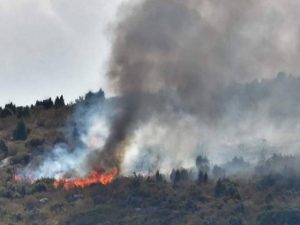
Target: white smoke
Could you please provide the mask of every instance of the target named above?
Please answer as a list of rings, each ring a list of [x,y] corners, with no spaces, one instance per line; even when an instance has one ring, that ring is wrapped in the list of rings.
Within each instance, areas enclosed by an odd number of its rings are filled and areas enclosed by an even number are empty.
[[[72,152],[68,151],[65,146],[56,145],[50,153],[46,155],[39,159],[38,166],[31,163],[28,166],[21,170],[17,171],[17,175],[23,179],[33,181],[38,180],[44,178],[51,178],[58,179],[64,177],[68,173],[76,174],[78,176],[83,176],[87,174],[85,174],[84,163],[88,154],[87,149],[76,149]]]
[[[95,151],[101,151],[108,136],[109,121],[109,114],[114,112],[104,110],[104,106],[103,101],[95,101],[92,105],[78,104],[75,114],[71,116],[70,120],[71,122],[66,125],[66,136],[72,146],[72,141],[75,146],[72,148],[67,144],[58,144],[50,151],[42,155],[34,157],[30,163],[24,168],[17,171],[17,175],[25,179],[34,180],[45,178],[53,178],[57,179],[66,176],[71,176],[82,177],[87,175],[90,171],[87,170],[87,164],[89,155]],[[72,127],[76,121],[76,127]],[[76,135],[73,134],[76,129]]]

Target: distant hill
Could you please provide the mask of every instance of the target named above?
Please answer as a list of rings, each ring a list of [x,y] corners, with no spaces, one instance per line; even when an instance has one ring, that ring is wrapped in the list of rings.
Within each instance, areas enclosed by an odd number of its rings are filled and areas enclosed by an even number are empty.
[[[52,184],[53,179],[42,179],[34,183],[16,181],[14,177],[16,170],[26,165],[32,160],[33,156],[38,158],[52,151],[54,145],[58,143],[64,143],[70,146],[75,145],[77,135],[75,127],[81,124],[74,124],[73,116],[83,108],[89,107],[100,100],[112,105],[120,105],[124,99],[118,97],[105,99],[104,91],[100,90],[97,94],[91,92],[80,98],[73,104],[65,104],[62,95],[54,100],[50,99],[39,101],[34,105],[26,107],[18,107],[11,103],[0,109],[0,224],[17,224],[24,225],[31,224],[92,225],[101,224],[114,225],[118,224],[131,225],[139,224],[154,225],[160,224],[225,225],[294,225],[299,224],[300,212],[299,204],[300,196],[299,157],[277,155],[261,160],[251,175],[245,175],[250,164],[240,157],[236,157],[221,167],[210,168],[207,159],[198,158],[197,162],[198,174],[195,178],[190,171],[186,169],[174,170],[173,175],[155,173],[145,177],[135,174],[131,177],[119,177],[109,185],[93,185],[84,189],[75,189],[68,191],[54,188]],[[264,116],[279,125],[282,121],[297,121],[300,110],[299,104],[300,96],[300,78],[279,74],[275,79],[257,81],[241,84],[231,84],[229,88],[223,91],[222,96],[216,96],[221,104],[217,106],[222,114],[222,119],[229,119],[235,111],[240,115],[239,119],[246,117],[249,112],[265,112]],[[17,139],[15,133],[20,131],[27,133],[24,138]],[[72,132],[68,131],[72,138],[66,136],[66,129],[72,127]],[[226,175],[226,170],[233,174],[237,175]]]

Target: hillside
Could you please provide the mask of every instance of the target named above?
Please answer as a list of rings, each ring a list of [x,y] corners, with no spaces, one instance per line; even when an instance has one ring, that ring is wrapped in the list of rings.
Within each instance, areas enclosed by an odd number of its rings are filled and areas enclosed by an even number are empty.
[[[103,98],[103,92],[88,94],[74,105],[47,106],[49,101],[39,102],[35,105],[28,108],[28,112],[23,116],[18,115],[18,110],[9,110],[11,115],[3,116],[0,120],[0,155],[1,159],[0,168],[0,224],[6,225],[13,224],[40,224],[51,225],[60,224],[64,225],[119,224],[125,225],[144,224],[148,225],[161,224],[238,225],[280,225],[284,224],[291,225],[299,224],[300,216],[300,179],[296,167],[300,158],[275,155],[260,163],[252,174],[237,173],[226,176],[221,167],[215,167],[212,172],[203,174],[196,179],[190,178],[190,171],[185,169],[177,170],[171,176],[159,173],[143,176],[134,173],[131,177],[118,176],[111,184],[105,185],[98,184],[87,187],[68,190],[53,187],[53,179],[42,179],[32,183],[27,180],[18,180],[15,176],[17,170],[24,167],[33,159],[51,152],[56,144],[63,143],[72,146],[73,143],[66,139],[65,130],[68,124],[72,124],[73,115],[78,104],[86,104],[94,98]],[[223,166],[229,170],[234,166],[241,172],[242,165],[248,165],[241,159],[235,158]],[[16,129],[22,130],[22,126],[17,128],[24,121],[26,134],[23,140],[16,140]],[[206,163],[202,158],[198,158],[196,164]],[[21,112],[25,110],[18,108]]]

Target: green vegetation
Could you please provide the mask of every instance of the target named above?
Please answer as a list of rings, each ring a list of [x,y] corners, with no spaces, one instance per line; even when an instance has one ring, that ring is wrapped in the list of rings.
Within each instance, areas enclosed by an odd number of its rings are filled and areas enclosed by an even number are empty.
[[[28,135],[28,130],[23,119],[21,120],[17,123],[16,129],[15,129],[13,134],[14,140],[26,140]]]
[[[54,104],[55,108],[60,108],[65,106],[65,102],[63,96],[59,96],[61,97],[56,97],[55,102]]]
[[[257,219],[257,225],[271,225],[269,224],[276,225],[283,225],[281,224],[288,225],[298,225],[300,220],[300,209],[298,208],[284,208],[282,209],[278,209],[263,211],[265,212],[260,213]]]
[[[4,141],[2,140],[0,140],[0,160],[1,160],[7,157],[8,153],[8,148]]]
[[[214,189],[214,193],[216,197],[219,197],[224,196],[229,197],[233,199],[240,199],[240,195],[237,187],[238,185],[234,182],[228,179],[222,179],[224,180],[219,179],[216,184]]]

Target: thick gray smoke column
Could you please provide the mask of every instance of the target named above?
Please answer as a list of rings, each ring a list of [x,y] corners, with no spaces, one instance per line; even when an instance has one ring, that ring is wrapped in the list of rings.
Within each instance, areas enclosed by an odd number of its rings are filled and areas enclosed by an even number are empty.
[[[112,89],[118,97],[108,99],[98,98],[78,105],[73,117],[68,139],[75,139],[73,146],[58,145],[52,152],[44,156],[44,160],[37,159],[38,166],[34,161],[18,174],[22,176],[37,179],[47,176],[57,178],[71,174],[82,177],[90,173],[91,169],[102,167],[106,169],[118,168],[121,173],[131,175],[133,171],[146,173],[160,169],[163,173],[179,167],[192,168],[195,164],[195,158],[200,153],[206,153],[212,163],[223,163],[235,156],[241,156],[250,161],[255,162],[263,149],[272,153],[284,151],[289,154],[295,154],[300,148],[299,134],[300,128],[300,113],[299,100],[300,78],[280,74],[275,78],[271,77],[283,70],[296,74],[300,71],[299,54],[300,27],[298,18],[300,6],[299,1],[277,0],[146,0],[124,11],[123,18],[116,28],[108,77]],[[73,121],[77,131],[74,138]]]
[[[230,0],[221,1],[217,0],[146,0],[129,10],[125,18],[117,27],[113,46],[110,70],[108,74],[111,86],[117,95],[123,96],[125,100],[123,109],[112,123],[110,135],[100,156],[110,166],[118,166],[122,159],[126,146],[130,141],[135,130],[141,127],[141,122],[151,121],[154,112],[159,125],[172,128],[188,115],[209,126],[213,126],[224,114],[220,105],[220,97],[227,85],[233,81],[242,82],[271,76],[282,70],[296,72],[299,68],[297,61],[299,57],[299,28],[296,23],[298,4],[285,1],[249,0],[234,1]],[[196,134],[189,134],[186,129],[181,135],[176,132],[177,140],[192,135],[196,138]],[[176,121],[166,119],[166,115],[173,114],[177,114]],[[143,96],[156,96],[154,101],[148,101],[152,97]]]

